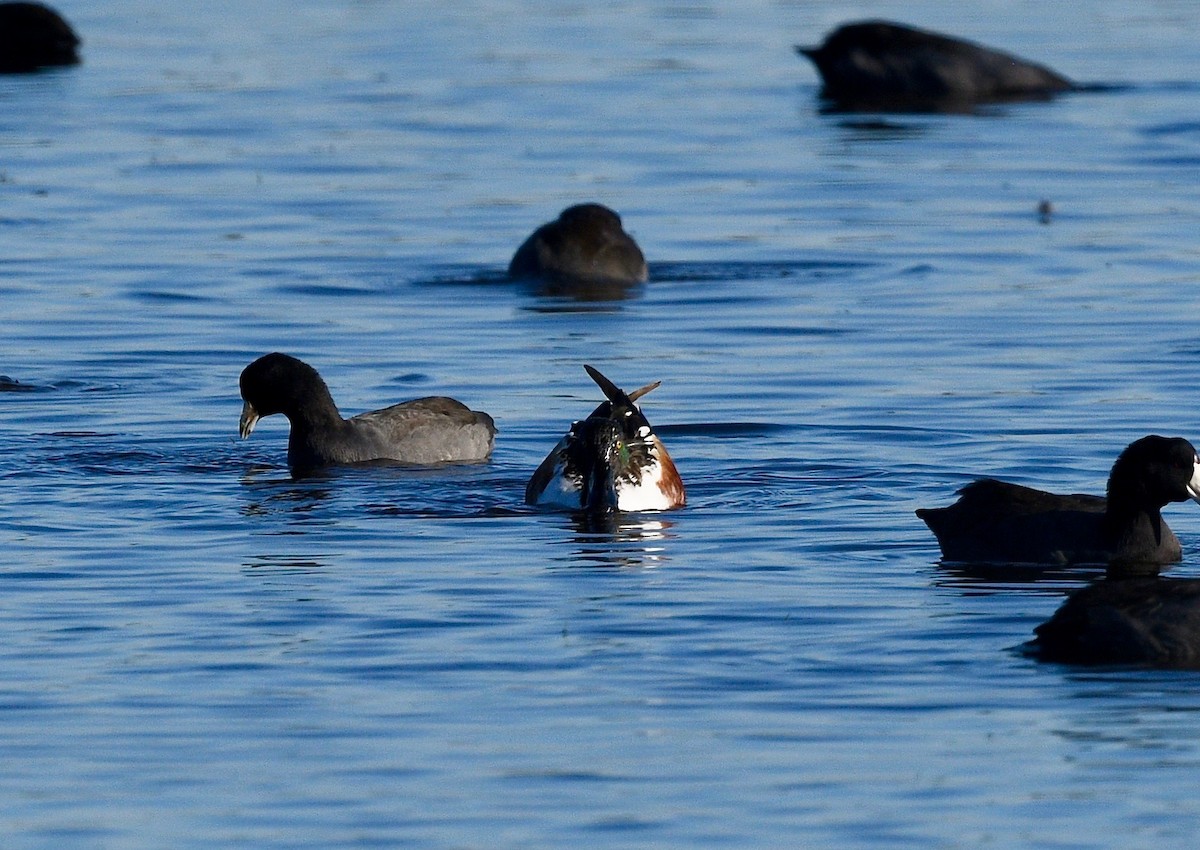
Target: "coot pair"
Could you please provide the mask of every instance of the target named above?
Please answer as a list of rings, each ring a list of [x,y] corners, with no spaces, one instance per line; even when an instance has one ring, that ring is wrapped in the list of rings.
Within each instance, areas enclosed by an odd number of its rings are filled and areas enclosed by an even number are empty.
[[[1071,595],[1050,620],[1039,626],[1027,650],[1042,660],[1079,664],[1200,668],[1200,581],[1157,577],[1158,569],[1181,558],[1180,543],[1161,517],[1160,509],[1170,502],[1200,499],[1200,459],[1188,440],[1151,435],[1135,441],[1122,452],[1111,470],[1106,498],[1088,495],[1057,495],[989,478],[964,486],[959,502],[947,508],[916,511],[936,534],[945,558],[958,561],[1108,564],[1108,577]]]
[[[378,461],[423,464],[484,461],[492,452],[496,430],[492,417],[447,397],[426,397],[343,420],[323,379],[311,366],[287,354],[271,353],[245,367],[239,381],[244,404],[239,428],[242,438],[248,437],[260,417],[281,413],[290,421],[288,460],[294,474],[302,475],[322,467]],[[527,503],[590,511],[631,511],[664,510],[684,505],[685,489],[669,454],[634,401],[658,386],[657,382],[626,394],[592,366],[584,367],[608,398],[585,419],[575,423],[534,473],[525,492]]]

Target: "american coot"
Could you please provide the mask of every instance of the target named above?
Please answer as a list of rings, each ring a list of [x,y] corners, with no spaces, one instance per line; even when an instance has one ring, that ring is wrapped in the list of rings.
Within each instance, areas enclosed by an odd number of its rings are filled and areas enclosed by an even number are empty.
[[[627,395],[593,367],[585,365],[585,369],[607,397],[586,419],[573,423],[568,432],[542,462],[527,484],[525,501],[529,504],[589,511],[645,511],[664,510],[683,506],[686,500],[685,488],[667,450],[634,402],[658,386],[657,381]]]
[[[561,281],[602,282],[635,284],[648,281],[648,269],[642,252],[632,237],[623,230],[620,215],[601,204],[587,203],[569,207],[562,212],[557,219],[541,226],[518,248],[510,263],[508,271],[511,277],[544,278]]]
[[[281,413],[289,420],[288,462],[294,472],[335,465],[384,460],[413,464],[483,461],[491,453],[496,431],[492,418],[485,413],[473,411],[454,399],[443,397],[420,398],[343,420],[323,379],[311,366],[286,354],[274,353],[258,358],[244,369],[240,377],[241,394],[245,402],[239,425],[241,438],[247,439],[260,417]]]
[[[1150,435],[1134,442],[1121,453],[1110,472],[1106,498],[1087,495],[1057,495],[989,478],[973,482],[960,490],[961,499],[947,508],[917,510],[917,515],[935,532],[945,560],[964,562],[1134,565],[1173,563],[1182,557],[1179,542],[1160,516],[1160,509],[1170,501],[1200,500],[1200,460],[1188,440]]]
[[[974,43],[896,23],[873,20],[846,24],[833,31],[819,47],[795,47],[815,64],[823,80],[822,96],[847,110],[955,112],[968,110],[979,103],[1040,99],[1077,88],[1073,82],[1047,68]]]
[[[1043,660],[1076,664],[1109,665],[1133,665],[1200,669],[1200,580],[1151,577],[1125,578],[1109,577],[1074,592],[1049,620],[1035,629],[1036,638],[1025,646],[1029,653]]]
[[[66,21],[54,10],[42,4],[33,2],[0,2],[0,73],[29,73],[45,67],[74,65],[80,62],[77,49],[81,41]]]

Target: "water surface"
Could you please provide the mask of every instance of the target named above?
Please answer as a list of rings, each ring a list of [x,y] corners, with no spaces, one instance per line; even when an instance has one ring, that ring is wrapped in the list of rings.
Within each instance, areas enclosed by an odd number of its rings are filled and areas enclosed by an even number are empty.
[[[1068,491],[1101,492],[1110,462],[1130,440],[1150,432],[1198,438],[1194,405],[1200,300],[1195,175],[1200,156],[1200,59],[1192,4],[874,4],[857,11],[955,31],[1120,89],[962,116],[835,116],[818,112],[816,75],[790,48],[818,40],[847,14],[834,4],[601,4],[211,3],[195,10],[124,0],[59,6],[85,37],[82,67],[0,82],[0,288],[6,332],[0,336],[0,540],[0,827],[6,847],[770,847],[1187,846],[1200,827],[1194,793],[1200,702],[1194,674],[1072,669],[1034,663],[1015,650],[1092,571],[1002,572],[944,567],[914,508],[939,504],[981,473]],[[347,415],[423,394],[448,393],[494,415],[501,430],[492,464],[445,469],[354,469],[294,482],[285,469],[286,421],[266,419],[247,443],[236,441],[240,368],[269,350],[286,350],[318,367]],[[599,401],[585,361],[628,388],[663,380],[644,403],[690,487],[686,510],[595,524],[522,506],[524,481],[567,425]],[[502,280],[510,253],[536,225],[583,199],[617,208],[651,260],[650,284],[581,298]],[[1166,513],[1184,544],[1183,576],[1200,565],[1200,514],[1180,504]]]

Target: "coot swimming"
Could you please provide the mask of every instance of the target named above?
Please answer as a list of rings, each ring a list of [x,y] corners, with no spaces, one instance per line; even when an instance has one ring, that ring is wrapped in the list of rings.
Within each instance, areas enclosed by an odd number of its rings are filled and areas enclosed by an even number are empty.
[[[491,454],[496,430],[492,418],[485,413],[473,411],[452,398],[427,396],[343,420],[323,379],[311,366],[286,354],[272,352],[254,361],[240,373],[240,390],[245,403],[239,424],[240,436],[247,439],[260,417],[281,413],[289,420],[288,462],[294,473],[328,466],[386,460],[412,464],[483,461]]]
[[[917,514],[936,535],[945,560],[952,561],[1003,563],[1093,564],[1165,564],[1180,560],[1180,544],[1159,513],[1167,503],[1192,499],[1200,503],[1200,460],[1188,440],[1150,435],[1127,446],[1111,469],[1106,498],[1088,495],[1058,495],[992,479],[981,479],[961,488],[959,501],[945,508],[917,510]]]

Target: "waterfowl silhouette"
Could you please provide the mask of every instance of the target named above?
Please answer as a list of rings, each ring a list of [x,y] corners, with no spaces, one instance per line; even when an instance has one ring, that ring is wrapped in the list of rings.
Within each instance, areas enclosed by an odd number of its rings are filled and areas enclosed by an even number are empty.
[[[443,397],[420,398],[343,420],[323,379],[311,366],[287,354],[271,353],[257,359],[242,370],[239,389],[245,402],[238,427],[243,440],[249,436],[260,417],[281,413],[289,420],[288,462],[294,473],[323,467],[385,460],[410,464],[483,461],[491,454],[496,430],[492,418],[485,413],[473,411],[454,399]]]
[[[820,46],[795,48],[814,63],[823,80],[822,96],[844,111],[888,111],[953,112],[968,111],[977,104],[1042,99],[1077,88],[1076,84],[1050,69],[997,50],[935,32],[879,19],[846,24],[831,32]]]
[[[1114,462],[1107,485],[1107,498],[1088,495],[1058,495],[992,479],[980,479],[962,488],[957,503],[942,509],[919,509],[916,513],[936,535],[945,560],[962,562],[1137,565],[1174,563],[1182,557],[1179,541],[1160,516],[1160,508],[1173,501],[1200,500],[1200,460],[1188,440],[1151,435],[1131,443]]]
[[[77,49],[81,41],[70,26],[54,9],[37,2],[2,2],[0,6],[0,73],[27,73],[48,67],[73,65],[79,62]]]
[[[584,365],[586,370],[608,398],[585,419],[573,423],[567,433],[538,467],[527,484],[525,500],[528,504],[587,511],[656,511],[680,507],[686,503],[685,487],[667,450],[634,402],[660,385],[656,382],[626,394],[593,367]]]
[[[633,284],[648,281],[648,269],[642,252],[631,236],[623,230],[621,216],[607,207],[593,202],[567,207],[556,219],[541,226],[518,248],[509,265],[508,274],[516,278],[542,278],[560,281],[596,282]]]
[[[1200,669],[1200,580],[1144,577],[1111,577],[1100,580],[1073,593],[1050,619],[1035,629],[1036,636],[1025,648],[1040,660],[1087,665],[1132,665]]]

